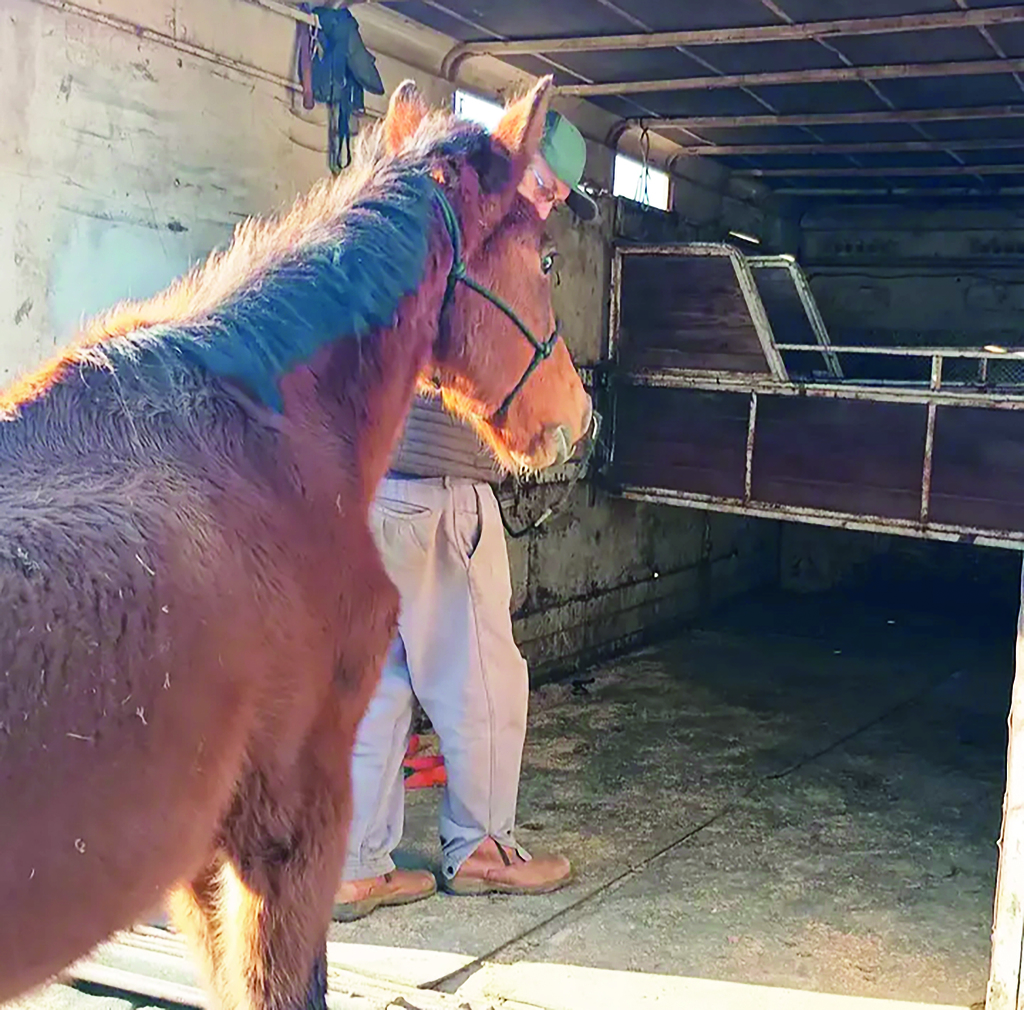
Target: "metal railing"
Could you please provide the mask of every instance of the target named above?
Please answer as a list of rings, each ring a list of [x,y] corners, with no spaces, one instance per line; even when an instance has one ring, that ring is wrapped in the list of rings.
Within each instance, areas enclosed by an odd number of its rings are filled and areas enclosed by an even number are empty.
[[[737,393],[749,397],[749,405],[742,498],[631,484],[619,485],[616,492],[626,498],[837,527],[1020,549],[1024,546],[1024,530],[985,528],[969,524],[934,522],[931,515],[936,419],[939,407],[969,407],[1013,411],[1024,410],[1024,348],[989,345],[982,347],[923,347],[832,344],[805,277],[791,257],[745,257],[734,247],[717,242],[618,248],[613,259],[611,309],[609,323],[609,368],[612,439],[611,470],[615,468],[618,386],[642,386]],[[758,430],[758,400],[764,396],[817,398],[923,405],[927,408],[919,476],[919,514],[914,518],[899,518],[759,500],[755,497],[754,464]],[[738,287],[765,355],[766,370],[757,373],[708,369],[622,364],[620,358],[623,258],[636,256],[723,257],[731,262]],[[787,267],[816,342],[778,342],[756,282],[756,270],[765,267]],[[921,378],[852,377],[848,365],[852,357],[910,359],[921,363]],[[801,379],[790,375],[783,358],[794,353],[817,355],[823,360],[828,375]],[[994,362],[1021,362],[1021,379],[1001,383],[992,374]],[[952,362],[977,361],[976,375],[950,377]]]

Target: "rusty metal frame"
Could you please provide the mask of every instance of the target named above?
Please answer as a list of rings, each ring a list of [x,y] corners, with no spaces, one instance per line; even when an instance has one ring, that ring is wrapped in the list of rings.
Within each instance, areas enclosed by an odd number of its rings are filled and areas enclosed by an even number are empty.
[[[608,323],[608,330],[606,338],[606,355],[609,361],[617,360],[621,321],[621,292],[623,253],[621,247],[613,246],[610,269],[610,293]]]
[[[784,85],[960,76],[1004,74],[1018,74],[1024,71],[1024,59],[1006,59],[955,61],[907,64],[889,64],[870,66],[846,66],[809,70],[775,71],[692,77],[561,85],[552,89],[557,95],[584,97],[618,95],[631,95],[672,91],[745,88]]]
[[[999,353],[968,349],[856,348],[833,348],[836,352],[890,353],[931,359],[931,378],[924,388],[904,385],[866,386],[851,384],[827,384],[759,379],[740,373],[664,370],[624,373],[615,378],[626,385],[746,393],[750,396],[743,498],[698,494],[627,484],[616,489],[618,494],[626,498],[770,518],[792,520],[828,526],[1019,549],[1024,548],[1024,531],[990,530],[963,525],[930,523],[929,518],[935,423],[938,406],[984,407],[989,409],[1024,410],[1024,392],[1016,395],[971,393],[942,387],[942,355],[945,350],[953,357],[1004,358],[1024,361],[1024,351]],[[927,406],[926,438],[922,459],[919,519],[915,521],[756,501],[752,493],[752,471],[756,434],[757,401],[761,394],[881,402],[923,404]],[[817,345],[778,345],[783,349],[821,352]]]
[[[752,270],[762,267],[774,267],[785,268],[789,273],[811,328],[820,347],[819,351],[825,360],[828,371],[834,378],[841,379],[843,375],[839,360],[832,347],[830,337],[807,278],[794,257],[785,254],[776,256],[766,256],[748,257],[747,262]],[[777,349],[784,350],[786,345],[776,344]]]
[[[913,384],[902,380],[887,382],[875,380],[865,382],[845,380],[831,383],[775,380],[770,377],[755,377],[745,373],[705,370],[660,369],[616,373],[616,381],[629,385],[698,390],[712,392],[732,392],[828,399],[844,399],[877,402],[931,404],[938,406],[965,406],[1007,410],[1024,410],[1024,393],[996,392],[968,392],[966,388],[930,388],[930,383]],[[820,353],[817,345],[782,345],[786,349]],[[848,353],[858,349],[834,347],[837,352]],[[963,387],[975,387],[976,383],[963,382]],[[978,352],[975,356],[980,358],[984,353]]]
[[[453,48],[445,58],[442,72],[446,74],[467,57],[485,55],[501,58],[506,56],[603,51],[640,50],[657,48],[698,47],[731,44],[808,40],[947,29],[980,27],[1024,21],[1024,10],[1018,4],[1000,7],[916,14],[827,20],[770,25],[605,35],[484,41],[463,43]]]
[[[1024,117],[1024,104],[957,108],[916,109],[912,110],[889,109],[855,112],[780,114],[761,114],[726,116],[696,116],[662,117],[651,122],[660,130],[667,129],[687,130],[844,125],[871,125],[1015,119]]]
[[[828,527],[906,536],[1018,550],[1024,549],[1024,531],[991,530],[974,527],[896,519],[804,507],[791,506],[682,492],[635,485],[624,485],[616,488],[616,494],[624,499],[743,515],[752,517],[797,522]]]
[[[621,305],[620,296],[623,258],[627,256],[714,257],[728,257],[749,313],[772,377],[778,381],[787,381],[787,372],[752,272],[747,259],[736,247],[726,243],[696,242],[673,244],[636,246],[616,245],[613,250],[612,263],[612,288],[610,309],[608,342],[609,358],[615,359],[618,351],[621,321]]]
[[[692,493],[626,483],[615,487],[615,494],[628,499],[851,529],[1024,550],[1024,530],[995,530],[929,521],[936,417],[939,407],[979,407],[987,409],[1024,411],[1024,391],[977,391],[978,382],[943,380],[944,359],[1024,360],[1024,349],[1002,350],[980,348],[840,346],[831,343],[805,276],[791,257],[757,257],[747,260],[738,250],[725,244],[693,243],[675,245],[617,247],[613,255],[611,305],[609,320],[609,357],[615,361],[620,326],[622,263],[626,255],[729,255],[741,284],[755,285],[747,304],[763,307],[750,264],[786,266],[792,276],[819,344],[776,343],[765,316],[764,332],[778,358],[785,351],[822,353],[823,345],[833,354],[878,355],[915,358],[930,361],[929,379],[921,382],[852,381],[839,378],[829,382],[795,381],[781,374],[759,375],[725,371],[658,368],[614,372],[612,385],[671,388],[747,394],[749,400],[742,498]],[[753,461],[756,444],[759,397],[769,395],[926,405],[927,419],[921,465],[919,514],[916,521],[757,501],[752,492]],[[609,464],[614,464],[616,397],[613,388],[609,410],[612,434]]]
[[[726,156],[733,157],[778,154],[798,154],[817,155],[895,153],[1008,150],[1024,148],[1024,137],[1005,138],[889,141],[870,141],[843,143],[763,144],[693,144],[681,145],[678,157]],[[970,166],[961,166],[961,170],[970,175]]]
[[[846,345],[834,345],[833,350],[838,353],[928,358],[934,359],[963,358],[989,360],[1024,360],[1024,349],[998,349],[962,347],[920,347],[898,346]],[[815,345],[808,345],[783,343],[778,345],[781,350],[801,351],[816,350]],[[934,374],[931,381],[935,382]]]
[[[745,451],[744,496],[744,502],[749,505],[752,501],[752,474],[753,458],[756,436],[756,426],[758,402],[758,395],[755,391],[750,393],[750,402],[748,414],[748,424]]]
[[[925,166],[856,167],[822,168],[812,164],[788,168],[737,168],[732,173],[735,177],[755,178],[844,178],[929,177],[960,177],[1002,175],[1024,175],[1024,162],[1002,164]]]
[[[937,410],[936,404],[930,403],[927,408],[926,435],[922,470],[921,493],[919,514],[921,523],[926,525],[929,519],[934,446],[934,439]]]

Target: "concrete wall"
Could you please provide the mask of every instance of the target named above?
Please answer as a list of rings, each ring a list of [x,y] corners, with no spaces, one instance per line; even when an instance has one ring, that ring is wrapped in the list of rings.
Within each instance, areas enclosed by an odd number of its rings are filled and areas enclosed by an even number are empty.
[[[780,527],[779,558],[780,586],[784,591],[805,594],[841,591],[845,600],[864,600],[888,619],[904,624],[916,614],[946,617],[951,634],[982,636],[1007,643],[1007,662],[1012,663],[1012,644],[1018,609],[1021,559],[1017,551],[784,523]]]
[[[0,381],[35,363],[66,341],[83,318],[123,297],[145,297],[157,291],[226,239],[240,217],[282,206],[322,173],[323,156],[303,143],[316,144],[316,132],[293,117],[279,87],[217,66],[82,17],[64,14],[30,0],[5,0],[0,25],[0,90],[7,98],[0,109],[0,301],[0,319],[4,320]],[[202,39],[201,5],[192,5],[196,21],[187,20],[186,5],[143,0],[121,4],[138,20],[174,32],[167,22],[175,6],[182,16],[176,28],[183,38]],[[271,21],[280,43],[288,39],[277,19]]]
[[[1020,318],[1024,305],[1024,206],[1001,205],[997,207],[949,205],[943,208],[832,206],[803,215],[798,257],[808,272],[824,318],[835,342],[935,345],[1021,344]]]
[[[322,108],[307,112],[286,85],[293,77],[295,22],[241,0],[92,0],[76,6],[90,16],[63,12],[56,0],[5,0],[0,13],[0,91],[7,99],[0,110],[0,264],[0,318],[8,322],[0,347],[0,382],[41,360],[71,336],[81,319],[123,297],[151,295],[228,238],[239,218],[284,207],[326,171],[326,121]],[[388,93],[405,77],[413,77],[433,104],[449,103],[453,86],[415,65],[378,52],[378,65]],[[386,107],[387,97],[368,96],[367,109],[378,115]],[[416,54],[410,34],[404,47]]]
[[[612,498],[589,487],[578,488],[558,517],[526,538],[509,541],[515,588],[513,606],[517,636],[537,678],[583,664],[674,628],[728,598],[776,581],[778,524],[674,507],[634,503]],[[690,188],[696,206],[677,203],[672,214],[653,213],[627,201],[601,200],[601,220],[583,225],[561,210],[551,218],[551,230],[561,254],[560,281],[554,293],[555,308],[563,320],[567,343],[579,365],[592,365],[606,356],[611,251],[613,240],[660,242],[697,239],[700,233],[690,217],[707,214],[706,227],[722,230],[725,200],[709,206],[707,188]],[[501,496],[513,527],[521,526],[562,495],[563,485],[540,484]]]
[[[805,211],[788,233],[790,244],[807,273],[834,343],[929,345],[1021,345],[1024,302],[1024,205],[1011,203],[957,205],[948,200],[941,205],[874,206],[831,204]],[[935,607],[947,599],[996,609],[1015,606],[1019,559],[1014,552],[928,542],[907,538],[783,523],[780,535],[780,585],[796,593],[871,586],[872,594],[889,593],[895,602]]]
[[[322,110],[305,113],[284,84],[292,77],[293,23],[239,0],[90,0],[96,16],[82,17],[60,11],[50,0],[5,0],[0,18],[0,92],[11,97],[0,110],[0,321],[0,382],[39,362],[67,340],[82,319],[122,298],[152,295],[229,237],[239,218],[281,208],[324,173],[326,131]],[[511,542],[517,634],[538,674],[622,645],[774,576],[774,539],[767,524],[604,499],[583,488],[575,493],[565,514],[538,534]],[[600,222],[582,225],[560,210],[551,222],[561,255],[556,301],[570,347],[581,365],[600,361],[606,339],[610,243],[615,223],[632,238],[695,238],[699,226],[719,232],[742,202],[724,193],[715,174],[693,169],[694,180],[676,189],[675,217],[645,214],[627,205],[617,214],[608,198]],[[413,32],[403,33],[391,56],[380,54],[386,33],[371,17],[364,29],[389,91],[404,77],[413,76],[436,104],[449,100],[452,86],[422,68],[429,61]],[[521,490],[516,515],[526,519],[562,489],[549,484]],[[612,151],[591,142],[588,177],[610,184]],[[386,99],[369,99],[371,110],[381,111]]]
[[[562,516],[525,541],[512,541],[510,549],[515,584],[514,613],[517,637],[536,679],[584,666],[604,656],[671,632],[726,600],[775,582],[777,570],[777,524],[668,506],[636,504],[580,490]]]

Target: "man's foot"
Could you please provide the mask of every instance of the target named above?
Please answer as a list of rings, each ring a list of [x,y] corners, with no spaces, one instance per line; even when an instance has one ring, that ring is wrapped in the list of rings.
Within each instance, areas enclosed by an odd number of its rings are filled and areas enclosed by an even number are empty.
[[[340,922],[353,922],[368,915],[379,907],[409,904],[427,898],[436,893],[436,879],[429,871],[396,869],[377,877],[342,882],[336,892],[333,919]]]
[[[466,860],[453,877],[443,885],[451,893],[461,895],[476,895],[496,893],[531,895],[546,894],[560,889],[572,880],[573,872],[569,859],[557,854],[538,854],[525,861],[513,847],[503,846],[491,838],[486,838]]]

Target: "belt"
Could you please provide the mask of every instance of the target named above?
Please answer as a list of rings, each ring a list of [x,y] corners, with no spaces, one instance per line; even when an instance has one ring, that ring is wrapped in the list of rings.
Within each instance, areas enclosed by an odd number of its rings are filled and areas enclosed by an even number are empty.
[[[389,470],[384,479],[415,482],[425,486],[443,488],[471,486],[490,483],[483,480],[465,477],[441,476],[435,476],[431,477],[405,473],[397,471]]]

